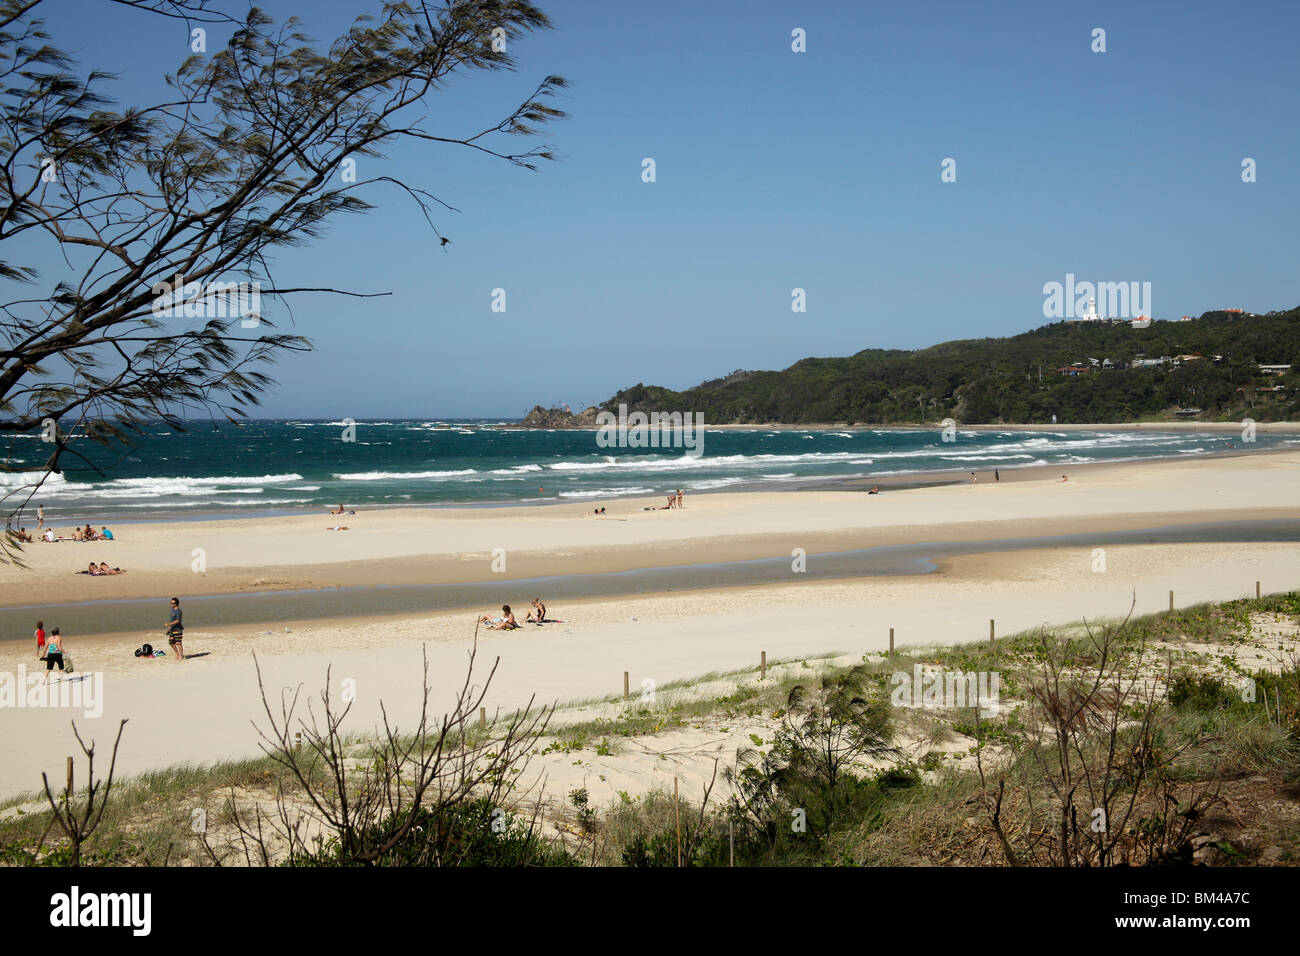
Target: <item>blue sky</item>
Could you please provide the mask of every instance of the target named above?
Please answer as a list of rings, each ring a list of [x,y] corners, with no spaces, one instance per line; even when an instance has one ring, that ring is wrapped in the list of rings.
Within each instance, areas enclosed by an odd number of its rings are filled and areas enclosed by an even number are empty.
[[[457,147],[409,143],[360,173],[400,176],[460,209],[436,220],[452,244],[443,252],[414,205],[390,190],[366,194],[380,207],[366,217],[341,219],[313,246],[279,255],[281,283],[394,293],[376,301],[305,295],[294,302],[295,330],[314,339],[316,352],[282,359],[263,414],[288,417],[517,416],[536,403],[592,404],[637,381],[680,389],[738,368],[783,368],[801,358],[1011,334],[1044,324],[1042,286],[1051,280],[1150,281],[1157,318],[1231,306],[1262,312],[1300,304],[1296,260],[1300,197],[1300,60],[1294,49],[1300,6],[1293,2],[859,2],[539,0],[557,28],[516,45],[517,73],[463,78],[428,104],[429,129],[459,134],[497,122],[546,74],[560,73],[573,85],[558,104],[573,115],[544,134],[561,158],[532,173]],[[44,15],[83,64],[117,72],[123,101],[146,103],[188,51],[185,27],[102,2],[48,0]],[[271,3],[262,6],[278,20],[293,12],[322,43],[374,2]],[[1256,160],[1258,182],[1241,182],[1242,158]],[[957,182],[940,182],[941,161],[956,159]],[[807,313],[790,311],[794,287],[806,289]],[[506,289],[507,312],[491,312],[492,289]],[[655,158],[657,182],[640,180],[644,157]],[[794,28],[806,30],[807,53],[790,50]],[[1106,30],[1106,53],[1089,49],[1097,26]]]

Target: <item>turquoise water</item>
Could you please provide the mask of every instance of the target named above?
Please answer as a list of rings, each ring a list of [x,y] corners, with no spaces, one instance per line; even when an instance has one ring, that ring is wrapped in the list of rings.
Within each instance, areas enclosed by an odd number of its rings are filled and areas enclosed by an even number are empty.
[[[36,504],[44,504],[48,518],[59,521],[221,513],[248,514],[306,509],[464,503],[498,504],[564,500],[593,502],[625,496],[777,487],[828,479],[958,470],[983,473],[1030,466],[1061,470],[1080,463],[1194,455],[1243,447],[1261,449],[1300,445],[1294,436],[1258,434],[1256,444],[1243,446],[1239,432],[1072,432],[960,431],[947,443],[937,429],[893,430],[866,429],[779,431],[763,429],[705,430],[702,457],[691,457],[680,448],[642,449],[599,447],[596,432],[520,429],[516,423],[484,420],[357,421],[353,441],[345,440],[345,422],[262,420],[214,428],[210,422],[195,422],[186,433],[156,425],[131,447],[78,446],[100,471],[79,463],[48,479],[21,516],[30,525]],[[11,464],[37,466],[44,446],[34,437],[14,442]],[[25,497],[30,474],[0,475],[8,488],[10,509]]]

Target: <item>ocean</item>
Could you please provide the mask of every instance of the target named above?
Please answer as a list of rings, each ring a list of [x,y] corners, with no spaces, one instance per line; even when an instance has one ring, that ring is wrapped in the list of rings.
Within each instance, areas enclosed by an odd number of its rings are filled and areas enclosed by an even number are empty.
[[[146,430],[133,446],[76,445],[90,465],[67,456],[64,473],[50,476],[24,509],[17,524],[35,525],[35,506],[44,504],[50,522],[128,520],[168,516],[191,518],[322,510],[342,503],[346,507],[528,504],[549,501],[592,501],[638,495],[663,495],[679,487],[687,493],[800,486],[837,479],[960,470],[991,474],[993,469],[1047,468],[1053,471],[1084,463],[1187,456],[1243,447],[1239,431],[1204,433],[1168,431],[958,431],[953,442],[944,442],[938,429],[857,429],[827,430],[705,429],[702,457],[691,457],[679,449],[599,448],[596,432],[524,429],[509,420],[358,420],[350,442],[345,421],[257,420],[236,425],[193,421],[183,433],[161,424]],[[38,435],[12,441],[10,467],[37,467],[44,452]],[[10,511],[25,498],[34,472],[0,474]],[[1258,433],[1254,449],[1300,445],[1295,436]]]

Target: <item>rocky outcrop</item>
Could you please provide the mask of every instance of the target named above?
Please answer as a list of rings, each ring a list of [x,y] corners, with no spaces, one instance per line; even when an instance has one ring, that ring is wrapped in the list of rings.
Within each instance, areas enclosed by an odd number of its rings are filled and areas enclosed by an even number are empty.
[[[596,427],[597,408],[593,406],[576,415],[562,408],[554,408],[546,409],[537,404],[521,422],[522,427],[561,429],[591,429]]]

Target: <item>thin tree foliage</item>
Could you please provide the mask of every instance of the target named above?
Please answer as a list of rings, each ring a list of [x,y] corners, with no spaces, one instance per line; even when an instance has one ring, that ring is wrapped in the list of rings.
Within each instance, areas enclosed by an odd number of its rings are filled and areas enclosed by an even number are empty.
[[[231,33],[226,45],[184,59],[166,79],[164,102],[122,107],[113,98],[113,76],[81,65],[51,42],[38,0],[0,0],[0,286],[0,431],[10,436],[1,469],[34,477],[4,483],[9,511],[22,507],[47,474],[62,470],[68,457],[92,468],[78,441],[131,441],[145,422],[162,421],[177,429],[197,415],[234,421],[256,405],[271,381],[266,367],[282,354],[310,348],[304,336],[276,331],[269,313],[303,292],[367,296],[381,291],[277,286],[273,266],[276,251],[317,241],[339,216],[369,212],[381,195],[413,203],[436,237],[435,214],[455,210],[424,184],[384,175],[381,157],[400,140],[458,146],[528,169],[554,154],[535,140],[544,124],[566,115],[551,103],[566,81],[547,75],[506,115],[469,130],[436,130],[427,120],[433,100],[455,76],[512,69],[515,42],[550,25],[545,13],[524,0],[454,0],[388,3],[325,45],[312,40],[294,17],[279,23],[255,7],[237,20],[217,3],[113,0],[127,19],[157,14]]]

